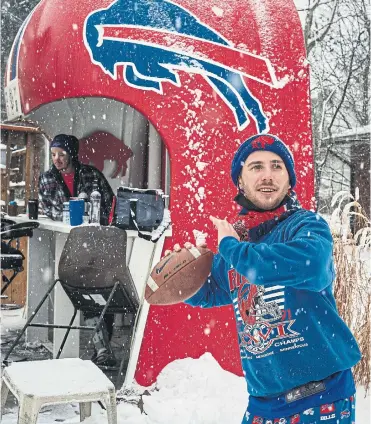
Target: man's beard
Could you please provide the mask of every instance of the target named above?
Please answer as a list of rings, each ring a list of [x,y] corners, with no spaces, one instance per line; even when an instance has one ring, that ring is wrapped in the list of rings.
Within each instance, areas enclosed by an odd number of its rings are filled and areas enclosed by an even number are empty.
[[[69,157],[66,167],[61,169],[61,172],[66,172],[72,163],[71,157],[70,159]]]

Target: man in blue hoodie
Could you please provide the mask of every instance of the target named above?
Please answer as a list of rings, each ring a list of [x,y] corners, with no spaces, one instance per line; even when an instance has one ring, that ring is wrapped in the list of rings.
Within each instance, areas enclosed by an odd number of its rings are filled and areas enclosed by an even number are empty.
[[[185,303],[205,308],[232,304],[235,313],[242,367],[247,382],[249,402],[242,424],[287,424],[332,423],[355,424],[355,387],[351,369],[360,359],[360,351],[352,334],[338,314],[333,293],[334,268],[332,251],[333,241],[328,225],[318,214],[302,209],[293,190],[296,180],[293,157],[287,146],[276,136],[262,134],[251,137],[240,146],[232,162],[231,177],[239,192],[235,200],[242,208],[237,220],[233,224],[215,217],[210,217],[218,232],[219,253],[215,255],[210,276],[198,292]]]

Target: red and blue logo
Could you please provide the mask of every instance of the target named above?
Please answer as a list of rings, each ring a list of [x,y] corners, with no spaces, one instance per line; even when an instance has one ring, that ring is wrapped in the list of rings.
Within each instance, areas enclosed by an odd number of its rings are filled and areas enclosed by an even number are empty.
[[[137,89],[150,90],[163,94],[163,83],[169,83],[181,87],[181,82],[178,72],[182,71],[202,75],[215,92],[227,105],[233,114],[240,131],[248,126],[252,117],[256,125],[257,133],[269,132],[269,121],[258,98],[253,95],[245,83],[244,78],[249,78],[274,88],[283,86],[277,80],[272,66],[269,60],[263,57],[234,48],[231,42],[216,31],[202,22],[188,10],[168,0],[116,0],[107,8],[93,11],[86,17],[84,25],[84,42],[93,63],[100,66],[107,75],[116,80],[118,76],[118,66],[124,66],[123,76],[126,84]]]
[[[331,404],[325,404],[320,406],[320,414],[329,414],[335,412],[335,406],[332,402]]]
[[[348,418],[350,417],[350,411],[348,409],[344,409],[346,410],[341,411],[340,415],[341,417],[341,419]]]

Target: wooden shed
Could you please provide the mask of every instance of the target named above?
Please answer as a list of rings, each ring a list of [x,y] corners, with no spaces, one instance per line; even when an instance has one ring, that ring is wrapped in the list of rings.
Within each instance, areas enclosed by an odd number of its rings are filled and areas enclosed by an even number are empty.
[[[367,125],[333,134],[331,138],[324,139],[331,145],[328,157],[322,175],[320,194],[320,210],[324,213],[332,213],[331,203],[333,196],[340,191],[348,191],[353,195],[358,193],[359,201],[366,215],[371,217],[370,194],[370,126]]]
[[[47,140],[40,128],[26,121],[24,122],[0,123],[2,152],[1,183],[1,211],[10,214],[19,213],[25,213],[28,199],[38,197],[38,179],[40,174],[44,169],[45,165],[48,160],[46,157],[48,150],[44,148]],[[5,293],[9,297],[6,299],[2,299],[1,303],[24,305],[26,299],[27,263],[27,237],[14,242],[14,246],[20,248],[26,258],[24,262],[25,270],[16,277]],[[8,203],[14,203],[18,204],[16,208]]]

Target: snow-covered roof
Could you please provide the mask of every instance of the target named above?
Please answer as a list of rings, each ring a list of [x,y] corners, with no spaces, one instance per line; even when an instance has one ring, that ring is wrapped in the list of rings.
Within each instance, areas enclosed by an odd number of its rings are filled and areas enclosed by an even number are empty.
[[[357,127],[355,128],[339,132],[339,133],[332,134],[332,136],[330,137],[326,137],[325,140],[332,139],[344,138],[348,138],[360,136],[370,136],[370,125],[366,125],[366,126]]]
[[[21,181],[19,182],[10,182],[9,185],[11,187],[18,187],[25,186],[25,181]]]
[[[13,150],[12,152],[13,154],[16,153],[22,152],[27,150],[27,148],[25,147],[22,148]]]
[[[14,121],[12,122],[0,122],[0,129],[3,130],[16,131],[21,132],[25,132],[40,133],[41,131],[39,127],[35,124],[31,122],[25,121]]]

